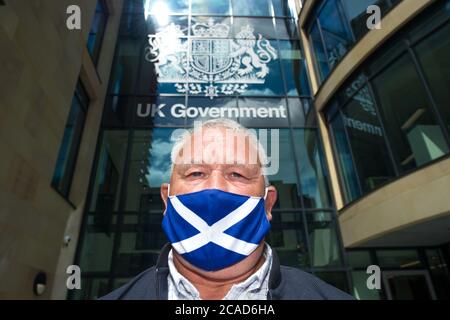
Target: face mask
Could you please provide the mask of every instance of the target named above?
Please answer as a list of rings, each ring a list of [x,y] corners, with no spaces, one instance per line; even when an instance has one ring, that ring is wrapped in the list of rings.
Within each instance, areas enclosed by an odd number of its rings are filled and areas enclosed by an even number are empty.
[[[270,228],[270,224],[266,215],[264,203],[267,193],[267,187],[264,198],[239,195],[215,189],[211,189],[175,196],[170,196],[170,185],[167,209],[162,222],[162,226],[174,249],[185,259],[193,265],[203,270],[214,271],[222,269],[235,264],[242,260],[252,253],[258,246]]]

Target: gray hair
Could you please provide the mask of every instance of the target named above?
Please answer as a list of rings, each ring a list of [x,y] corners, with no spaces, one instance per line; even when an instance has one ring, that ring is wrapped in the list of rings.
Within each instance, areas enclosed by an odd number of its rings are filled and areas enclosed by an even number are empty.
[[[172,141],[174,141],[171,153],[171,172],[173,171],[174,165],[181,150],[184,145],[187,141],[195,132],[197,130],[201,128],[223,128],[231,130],[235,132],[239,132],[245,135],[253,144],[256,147],[261,168],[265,183],[265,187],[269,185],[269,181],[266,174],[265,166],[267,163],[267,156],[266,151],[258,139],[254,131],[247,128],[243,126],[237,122],[233,120],[222,118],[214,119],[203,122],[201,122],[200,126],[196,125],[192,128],[188,130],[183,130],[183,133],[177,136],[172,135]]]

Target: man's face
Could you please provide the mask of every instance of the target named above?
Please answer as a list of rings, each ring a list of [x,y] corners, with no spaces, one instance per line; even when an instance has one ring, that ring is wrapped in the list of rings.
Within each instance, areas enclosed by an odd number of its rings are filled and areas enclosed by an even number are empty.
[[[263,197],[265,193],[265,183],[257,153],[256,147],[244,133],[233,133],[234,137],[230,139],[230,131],[224,128],[208,128],[192,135],[182,147],[175,162],[170,182],[170,195],[177,195],[209,189],[217,189],[228,192],[249,196],[258,196]],[[270,185],[266,200],[266,211],[270,220],[270,213],[276,200],[276,189]],[[161,196],[165,204],[167,203],[168,184],[162,184],[161,189]]]

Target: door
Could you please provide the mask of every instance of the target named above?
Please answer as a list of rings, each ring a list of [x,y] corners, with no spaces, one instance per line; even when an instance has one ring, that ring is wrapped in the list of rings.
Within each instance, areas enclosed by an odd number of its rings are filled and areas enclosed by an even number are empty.
[[[390,300],[435,300],[436,296],[434,290],[428,271],[424,270],[415,270],[413,271],[387,271],[383,272],[383,280],[387,297]]]

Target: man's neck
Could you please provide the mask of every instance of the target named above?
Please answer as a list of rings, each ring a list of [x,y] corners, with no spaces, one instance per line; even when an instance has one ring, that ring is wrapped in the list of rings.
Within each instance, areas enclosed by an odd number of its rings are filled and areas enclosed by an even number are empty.
[[[264,243],[262,243],[253,253],[240,262],[230,267],[217,271],[209,272],[198,269],[190,264],[174,251],[173,260],[175,266],[178,272],[183,275],[186,279],[194,285],[199,292],[201,298],[207,300],[219,300],[224,298],[234,284],[240,283],[244,281],[258,270],[262,266],[265,261],[264,253]]]

